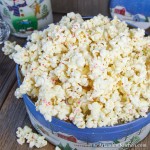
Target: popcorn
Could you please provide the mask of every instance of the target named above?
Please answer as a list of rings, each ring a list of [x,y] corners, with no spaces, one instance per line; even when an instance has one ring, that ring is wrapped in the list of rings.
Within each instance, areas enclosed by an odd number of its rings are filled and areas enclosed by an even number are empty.
[[[91,114],[87,117],[87,121],[86,126],[89,128],[93,128],[91,127],[96,128],[98,124],[98,120],[100,119],[100,111],[102,107],[103,106],[96,102],[93,103],[88,105],[88,107],[91,112]]]
[[[55,105],[54,108],[54,112],[53,112],[55,116],[56,116],[60,119],[63,120],[67,120],[68,118],[68,116],[70,112],[70,107],[67,105],[65,104],[67,103],[61,102],[60,101],[59,105]]]
[[[77,107],[77,108],[72,109],[75,110],[70,114],[69,119],[79,128],[85,128],[84,114],[80,111],[83,111],[81,109]]]
[[[17,139],[17,142],[21,145],[23,145],[25,142],[25,138],[21,137],[22,138]]]
[[[57,146],[56,145],[55,150],[62,150]]]
[[[25,143],[25,142],[29,143],[29,147],[32,148],[34,146],[38,148],[45,147],[43,146],[47,145],[47,141],[44,140],[44,137],[32,132],[32,129],[27,126],[23,127],[25,128],[18,127],[18,129],[16,133],[17,137],[18,137],[17,142],[21,145]]]
[[[51,121],[53,116],[62,120],[71,121],[79,128],[93,128],[105,126],[112,126],[121,122],[122,120],[122,123],[133,120],[141,116],[146,117],[150,106],[150,61],[150,37],[144,37],[144,30],[140,29],[129,29],[126,23],[119,21],[116,17],[112,20],[101,15],[96,16],[89,20],[83,21],[82,17],[78,14],[70,13],[64,16],[58,24],[50,24],[48,28],[42,31],[35,31],[28,39],[27,46],[23,47],[7,41],[3,49],[5,55],[9,55],[16,63],[20,65],[20,69],[23,77],[23,81],[21,85],[15,92],[16,97],[19,98],[24,94],[28,94],[31,98],[38,99],[35,103],[37,112],[38,110],[44,116],[46,120]],[[21,144],[25,142],[25,138],[20,137],[17,141]],[[31,147],[36,144],[37,142],[28,140]],[[30,140],[30,133],[28,137]]]
[[[16,52],[14,48],[16,44],[16,42],[5,41],[5,45],[2,49],[2,51],[3,51],[5,55],[9,55],[9,56],[12,60],[12,54],[14,54]]]

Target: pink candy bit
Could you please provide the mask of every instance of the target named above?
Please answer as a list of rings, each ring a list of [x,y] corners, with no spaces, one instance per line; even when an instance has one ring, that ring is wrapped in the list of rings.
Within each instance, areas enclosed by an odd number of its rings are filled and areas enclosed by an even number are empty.
[[[68,119],[73,120],[74,120],[74,117],[71,117]]]
[[[47,102],[46,105],[47,106],[51,105],[51,103],[49,102]]]
[[[93,65],[93,68],[95,68],[99,65],[97,63]]]
[[[64,120],[68,120],[68,117],[65,117]]]
[[[41,101],[45,102],[43,103],[47,103],[47,101],[45,99]]]
[[[63,62],[60,62],[60,64],[64,64],[65,65]]]
[[[145,113],[148,112],[144,109],[143,109],[140,111]]]
[[[75,37],[75,34],[73,32],[72,37]]]
[[[52,83],[55,83],[57,81],[55,79],[51,79]]]
[[[51,105],[51,102],[47,102],[44,98],[44,100],[42,100],[45,105],[46,103],[46,107],[47,106]]]
[[[129,109],[129,113],[132,114],[133,113],[132,109]]]
[[[78,107],[77,109],[75,109],[74,113],[75,111],[75,113],[79,112],[79,111]]]

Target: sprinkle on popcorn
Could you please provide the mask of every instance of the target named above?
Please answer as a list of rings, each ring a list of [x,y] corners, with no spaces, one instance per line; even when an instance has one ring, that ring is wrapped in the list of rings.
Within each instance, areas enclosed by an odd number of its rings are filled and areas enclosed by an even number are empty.
[[[17,138],[17,142],[21,145],[25,143],[25,142],[28,143],[29,143],[29,147],[31,148],[35,146],[35,147],[39,148],[43,147],[47,145],[47,142],[44,137],[38,134],[32,132],[32,129],[27,126],[23,127],[25,128],[18,127],[16,134],[18,139]]]
[[[16,97],[19,98],[24,94],[28,94],[32,98],[37,99],[36,103],[35,103],[37,111],[41,112],[47,121],[52,121],[52,115],[62,120],[70,121],[75,124],[78,128],[93,128],[105,126],[112,126],[119,123],[121,121],[122,123],[131,121],[141,116],[146,117],[150,106],[150,37],[144,37],[145,32],[141,29],[129,29],[125,23],[120,21],[116,18],[112,20],[101,15],[96,16],[90,20],[84,21],[79,14],[69,13],[57,24],[50,24],[48,28],[42,31],[36,31],[27,39],[29,39],[25,47],[21,47],[15,43],[6,42],[3,50],[5,54],[10,56],[20,67],[21,72],[24,77],[22,84],[15,92]],[[21,136],[19,139],[19,143],[24,143],[25,138]],[[31,145],[32,146],[36,144],[35,140]],[[26,141],[30,143],[30,139]]]

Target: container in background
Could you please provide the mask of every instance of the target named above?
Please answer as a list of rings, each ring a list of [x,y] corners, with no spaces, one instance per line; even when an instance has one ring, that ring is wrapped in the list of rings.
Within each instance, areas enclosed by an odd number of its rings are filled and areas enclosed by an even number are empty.
[[[31,34],[34,30],[38,30],[46,28],[48,25],[49,24],[53,22],[52,12],[51,5],[51,1],[49,0],[0,0],[0,12],[3,19],[7,24],[9,24],[11,31],[12,34],[19,37],[26,37]]]
[[[148,0],[129,0],[131,1],[123,0],[110,0],[110,7],[109,5],[110,12],[112,17],[117,16],[119,19],[124,21],[130,24],[132,24],[140,28],[145,29],[150,28],[150,1]]]
[[[8,39],[10,34],[10,30],[9,25],[0,18],[0,44],[1,44]]]

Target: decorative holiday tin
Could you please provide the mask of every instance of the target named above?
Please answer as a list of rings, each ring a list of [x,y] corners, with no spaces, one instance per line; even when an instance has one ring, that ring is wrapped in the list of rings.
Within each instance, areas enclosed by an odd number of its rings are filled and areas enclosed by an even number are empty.
[[[138,143],[146,137],[150,131],[150,112],[146,118],[140,118],[128,123],[123,124],[114,126],[112,127],[104,127],[79,129],[75,125],[58,119],[54,117],[53,117],[51,122],[46,121],[41,113],[37,111],[35,105],[27,95],[23,95],[23,99],[29,116],[32,124],[37,131],[41,134],[45,136],[47,140],[53,144],[58,146],[63,150],[100,150],[98,149],[107,150],[119,150],[127,149],[134,145]],[[18,83],[19,87],[21,84],[21,80],[19,72],[19,67],[17,64],[16,69]],[[142,147],[146,147],[146,145],[138,145]]]
[[[0,0],[0,12],[4,21],[8,23],[11,29],[11,33],[14,35],[21,37],[26,37],[34,31],[32,30],[39,30],[44,28],[49,24],[53,22],[52,16],[51,1],[49,0]]]
[[[120,19],[126,21],[128,23],[133,24],[138,27],[141,28],[146,29],[150,27],[150,1],[148,0],[129,0],[131,1],[123,0],[111,0],[110,3],[110,12],[112,17],[116,16],[115,15]]]

